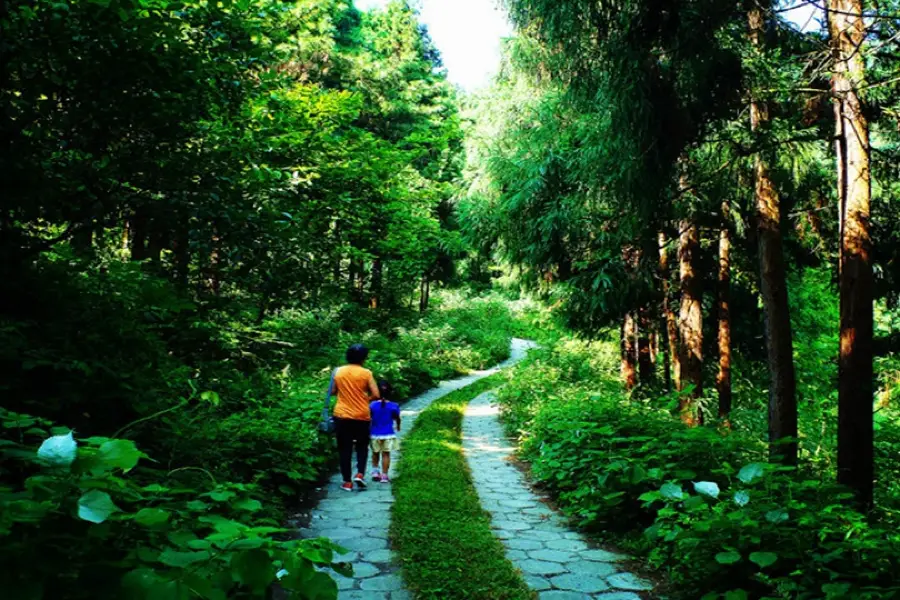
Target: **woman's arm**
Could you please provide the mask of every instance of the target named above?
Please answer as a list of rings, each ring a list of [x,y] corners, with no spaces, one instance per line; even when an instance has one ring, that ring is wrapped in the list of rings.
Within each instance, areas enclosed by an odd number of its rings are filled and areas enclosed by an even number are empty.
[[[369,391],[370,399],[374,400],[380,398],[380,393],[376,382],[373,376],[370,376],[369,381]]]

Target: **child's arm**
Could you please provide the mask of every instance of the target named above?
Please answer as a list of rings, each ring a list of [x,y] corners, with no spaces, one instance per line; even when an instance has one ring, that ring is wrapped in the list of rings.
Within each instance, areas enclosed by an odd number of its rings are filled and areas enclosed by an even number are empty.
[[[401,417],[399,409],[397,410],[396,410],[393,416],[396,424],[396,430],[399,431],[401,430]]]

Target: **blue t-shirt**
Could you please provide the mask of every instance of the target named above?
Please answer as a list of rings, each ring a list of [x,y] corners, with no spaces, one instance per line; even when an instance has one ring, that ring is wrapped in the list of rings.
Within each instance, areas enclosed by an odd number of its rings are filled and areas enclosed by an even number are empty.
[[[395,434],[394,427],[394,419],[399,418],[400,414],[399,405],[395,402],[378,400],[370,403],[371,421],[371,436],[389,436]]]

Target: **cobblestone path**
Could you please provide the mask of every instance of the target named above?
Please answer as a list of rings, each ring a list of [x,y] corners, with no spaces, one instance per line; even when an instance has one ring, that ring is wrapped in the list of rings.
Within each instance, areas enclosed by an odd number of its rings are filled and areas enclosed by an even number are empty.
[[[639,592],[652,590],[652,584],[624,570],[618,563],[625,557],[590,547],[577,533],[568,528],[562,518],[546,506],[528,486],[519,470],[508,460],[515,448],[505,436],[498,418],[499,409],[491,403],[495,394],[487,392],[474,399],[467,408],[463,425],[463,443],[473,478],[484,508],[492,514],[492,527],[507,549],[507,556],[522,572],[529,586],[537,592],[540,600],[640,600]]]
[[[350,579],[334,574],[339,587],[339,600],[402,600],[412,596],[405,590],[388,542],[388,530],[390,522],[390,508],[393,501],[390,484],[370,482],[366,491],[349,493],[340,489],[341,477],[338,472],[327,483],[325,496],[312,512],[309,528],[301,529],[301,535],[306,538],[325,537],[348,549],[349,553],[339,559],[353,563],[354,575]],[[520,361],[534,344],[525,340],[513,339],[511,346],[511,355],[507,361],[490,370],[473,372],[469,375],[441,384],[404,404],[402,408],[402,436],[411,429],[416,417],[435,400],[493,374]],[[400,452],[395,453],[391,471],[402,453],[402,440]]]

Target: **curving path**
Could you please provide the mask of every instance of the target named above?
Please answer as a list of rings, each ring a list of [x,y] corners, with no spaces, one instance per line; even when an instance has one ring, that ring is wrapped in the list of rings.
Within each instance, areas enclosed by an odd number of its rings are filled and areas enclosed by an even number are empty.
[[[340,559],[353,563],[354,575],[349,578],[336,575],[340,600],[402,600],[412,597],[405,589],[388,542],[388,531],[390,523],[390,509],[393,499],[389,484],[370,482],[367,491],[349,493],[339,489],[342,481],[338,472],[327,483],[324,497],[312,512],[309,527],[300,531],[302,538],[327,537],[350,551]],[[534,343],[525,340],[512,339],[510,358],[493,369],[473,372],[469,375],[446,382],[412,399],[402,407],[403,430],[399,433],[401,438],[412,428],[415,418],[435,400],[493,374],[522,360]],[[401,453],[397,451],[394,464]]]
[[[528,585],[537,592],[540,600],[582,600],[587,598],[605,600],[640,600],[639,592],[652,590],[651,584],[624,570],[618,563],[626,557],[592,548],[555,513],[530,489],[520,471],[509,461],[515,445],[507,439],[498,418],[499,410],[492,402],[494,394],[488,391],[474,399],[468,406],[463,424],[463,444],[476,488],[485,509],[491,513],[495,534],[507,547],[507,557],[523,574]]]

